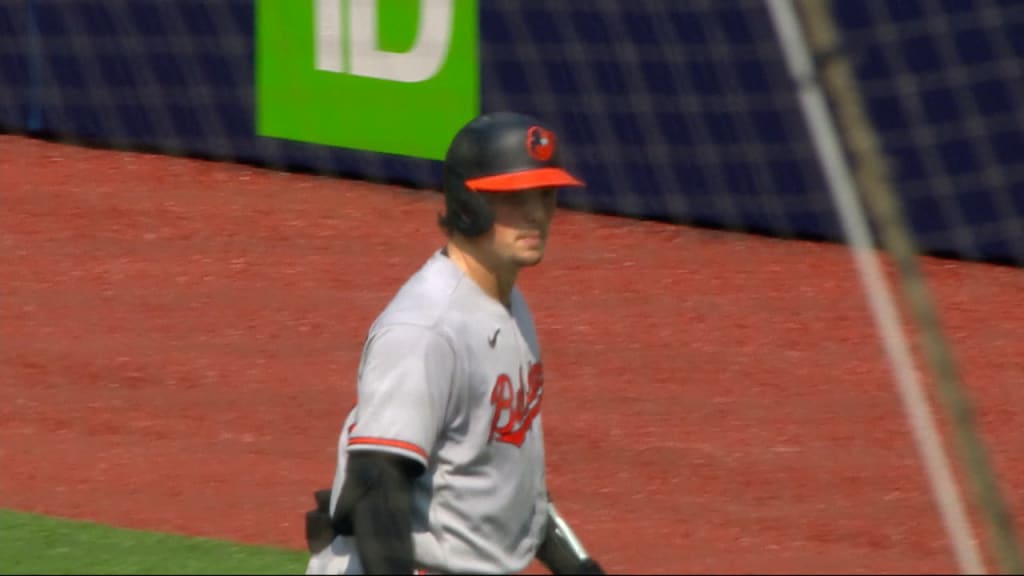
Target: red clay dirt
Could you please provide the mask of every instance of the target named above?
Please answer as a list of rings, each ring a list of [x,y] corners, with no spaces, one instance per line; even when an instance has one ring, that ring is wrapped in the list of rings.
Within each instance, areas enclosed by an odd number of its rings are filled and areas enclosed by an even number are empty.
[[[399,284],[438,246],[438,195],[307,175],[283,174],[243,166],[82,148],[0,135],[0,507],[134,527],[302,549],[302,513],[311,505],[311,491],[331,482],[336,434],[353,397],[353,377],[365,329]],[[544,412],[552,492],[586,544],[612,572],[939,573],[956,569],[848,253],[840,246],[777,240],[560,211],[547,261],[522,276],[523,289],[533,307],[548,370]],[[1024,306],[1024,269],[928,259],[926,269],[998,471],[1003,479],[1024,478]],[[1024,509],[1024,484],[1003,482],[1019,525]]]

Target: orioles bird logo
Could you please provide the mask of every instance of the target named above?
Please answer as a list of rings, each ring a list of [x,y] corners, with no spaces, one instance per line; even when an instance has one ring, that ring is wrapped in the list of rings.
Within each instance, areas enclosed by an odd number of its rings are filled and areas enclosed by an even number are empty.
[[[550,131],[537,126],[533,126],[527,130],[526,144],[526,148],[530,157],[541,162],[545,162],[549,160],[554,153],[555,141],[555,135]]]

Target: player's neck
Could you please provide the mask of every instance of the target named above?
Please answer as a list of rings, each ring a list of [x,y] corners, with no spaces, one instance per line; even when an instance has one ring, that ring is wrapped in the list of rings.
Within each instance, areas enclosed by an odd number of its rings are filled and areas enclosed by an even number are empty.
[[[518,270],[500,266],[469,246],[463,246],[459,243],[450,241],[446,247],[446,253],[453,263],[459,268],[484,292],[507,308],[510,304],[510,296],[516,280]]]

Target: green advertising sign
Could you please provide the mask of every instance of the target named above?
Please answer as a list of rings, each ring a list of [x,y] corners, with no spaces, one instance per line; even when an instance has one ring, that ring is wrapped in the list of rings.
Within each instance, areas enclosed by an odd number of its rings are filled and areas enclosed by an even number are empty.
[[[430,159],[442,159],[452,136],[463,124],[479,113],[477,0],[258,0],[256,10],[256,130],[259,135],[354,149]]]

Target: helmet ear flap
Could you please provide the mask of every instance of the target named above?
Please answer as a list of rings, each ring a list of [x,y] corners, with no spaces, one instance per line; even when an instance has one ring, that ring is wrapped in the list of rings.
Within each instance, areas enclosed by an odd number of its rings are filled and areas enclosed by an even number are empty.
[[[446,209],[445,218],[450,228],[467,237],[476,237],[484,234],[493,226],[493,216],[491,209],[486,200],[482,195],[468,188],[460,173],[450,167],[446,167],[444,174]]]

